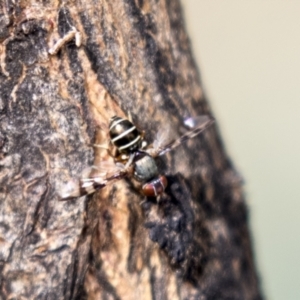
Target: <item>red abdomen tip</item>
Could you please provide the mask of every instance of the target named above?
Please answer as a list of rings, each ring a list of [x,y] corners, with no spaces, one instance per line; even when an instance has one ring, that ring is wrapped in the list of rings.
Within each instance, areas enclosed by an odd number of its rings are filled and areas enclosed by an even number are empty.
[[[148,197],[155,197],[163,193],[167,185],[167,180],[165,176],[161,175],[157,178],[156,178],[149,182],[143,185],[142,190],[143,194]]]

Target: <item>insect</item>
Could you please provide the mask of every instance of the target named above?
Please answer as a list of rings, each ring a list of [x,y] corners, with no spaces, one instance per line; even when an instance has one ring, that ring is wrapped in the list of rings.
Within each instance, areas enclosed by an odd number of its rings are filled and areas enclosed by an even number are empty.
[[[110,140],[115,150],[114,157],[116,163],[102,162],[100,167],[95,167],[96,171],[96,176],[91,176],[87,178],[82,178],[79,182],[70,184],[62,195],[62,200],[66,200],[76,197],[94,193],[95,191],[103,188],[111,182],[127,177],[132,177],[139,183],[141,192],[144,196],[151,197],[157,197],[163,193],[167,185],[167,178],[159,173],[156,158],[163,155],[177,147],[189,139],[194,137],[202,132],[214,122],[214,119],[206,115],[202,115],[195,118],[189,118],[185,120],[184,125],[190,129],[179,137],[170,141],[166,142],[169,137],[168,131],[164,130],[159,130],[154,141],[152,146],[147,147],[143,132],[139,131],[136,127],[130,120],[116,116],[112,117],[109,124],[109,132]]]

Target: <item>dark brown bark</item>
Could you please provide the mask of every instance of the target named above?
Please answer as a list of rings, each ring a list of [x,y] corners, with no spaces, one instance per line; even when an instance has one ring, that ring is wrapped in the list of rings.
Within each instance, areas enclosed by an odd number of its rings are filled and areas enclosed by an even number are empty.
[[[145,131],[146,140],[152,142],[159,127],[170,125],[178,134],[182,129],[182,121],[185,117],[211,113],[203,94],[185,30],[178,1],[126,0],[66,1],[57,8],[58,2],[50,0],[42,2],[4,0],[0,20],[1,61],[0,76],[0,176],[1,298],[7,299],[257,299],[261,298],[252,252],[247,221],[247,212],[239,178],[227,156],[215,126],[162,158],[160,162],[161,172],[167,175],[169,186],[159,203],[141,196],[129,179],[119,181],[88,197],[66,202],[59,201],[59,192],[65,182],[80,177],[86,167],[109,157],[105,151],[94,151],[90,144],[107,140],[107,124],[113,115],[125,116],[130,112],[136,125]],[[63,38],[71,34],[50,56],[49,50],[59,38]],[[76,31],[82,34],[82,44],[76,46],[74,40]]]

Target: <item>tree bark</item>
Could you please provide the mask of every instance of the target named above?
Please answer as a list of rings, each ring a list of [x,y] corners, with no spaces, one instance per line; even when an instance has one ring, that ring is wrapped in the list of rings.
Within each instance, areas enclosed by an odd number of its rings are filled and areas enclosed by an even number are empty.
[[[144,197],[137,191],[130,178],[116,182],[90,196],[64,202],[60,200],[60,191],[67,182],[82,175],[85,169],[104,160],[113,160],[105,150],[94,150],[91,144],[108,142],[108,120],[114,115],[125,117],[130,113],[136,126],[145,131],[145,139],[152,143],[158,128],[170,126],[178,135],[183,131],[183,118],[211,113],[199,82],[199,78],[183,23],[180,6],[177,0],[121,0],[47,1],[41,2],[3,0],[0,18],[0,84],[0,235],[1,299],[262,299],[254,263],[247,221],[248,215],[239,178],[224,149],[215,124],[202,134],[164,156],[159,162],[161,174],[166,174],[169,184],[159,202]]]

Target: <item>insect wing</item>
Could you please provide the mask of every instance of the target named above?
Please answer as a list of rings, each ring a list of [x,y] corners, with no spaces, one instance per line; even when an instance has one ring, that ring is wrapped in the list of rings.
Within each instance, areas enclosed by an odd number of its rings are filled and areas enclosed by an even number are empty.
[[[111,162],[105,162],[107,161],[101,163],[101,166],[94,166],[89,169],[89,176],[85,178],[82,178],[78,180],[70,180],[61,190],[60,194],[60,198],[62,201],[71,199],[94,193],[95,191],[103,188],[110,182],[120,179],[124,178],[127,174],[123,164],[115,164]],[[86,173],[87,171],[83,172]]]
[[[82,196],[81,193],[80,187],[81,185],[80,180],[72,179],[66,183],[59,187],[58,192],[59,200],[62,201],[70,200],[74,198]]]
[[[167,143],[170,139],[170,126],[168,125],[165,127],[161,127],[158,131],[156,135],[156,137],[153,143],[153,147],[155,150],[162,149]]]
[[[189,118],[184,121],[185,126],[189,128],[190,130],[178,138],[166,143],[163,146],[159,145],[156,149],[154,146],[154,153],[152,153],[152,155],[157,156],[161,156],[177,147],[189,139],[193,138],[202,132],[206,129],[212,124],[214,123],[214,119],[211,117],[207,115],[202,115],[194,118]],[[155,144],[158,145],[158,143]]]
[[[100,166],[93,166],[89,178],[83,178],[80,180],[81,186],[81,190],[86,194],[91,194],[100,189],[104,187],[110,182],[120,179],[124,178],[127,174],[127,170],[126,170],[124,165],[120,163],[116,164],[112,162],[108,161],[102,161]]]
[[[200,116],[192,117],[188,118],[184,120],[184,122],[185,126],[192,130],[199,128],[202,128],[202,126],[211,121],[213,121],[213,118],[207,115],[198,115]]]
[[[99,166],[95,165],[92,166],[89,177],[93,178],[102,177],[111,177],[113,174],[118,173],[122,171],[124,171],[124,165],[120,163],[116,163],[112,161],[101,161]]]

